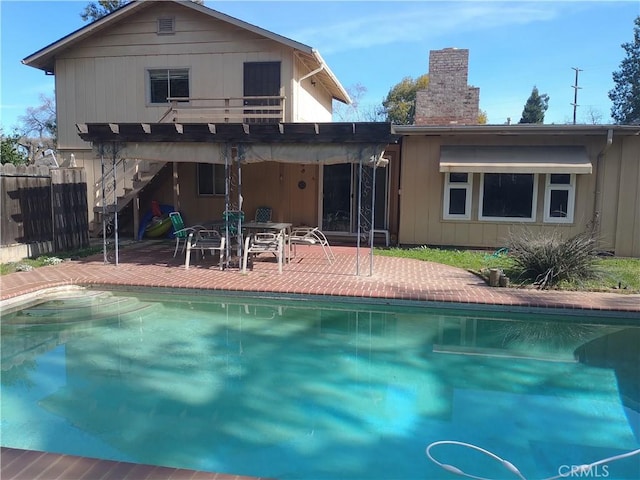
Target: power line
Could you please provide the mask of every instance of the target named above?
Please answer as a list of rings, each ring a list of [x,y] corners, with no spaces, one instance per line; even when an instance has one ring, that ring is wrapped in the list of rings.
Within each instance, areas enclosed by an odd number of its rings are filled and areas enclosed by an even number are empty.
[[[581,87],[578,86],[578,80],[579,72],[583,70],[576,67],[572,67],[573,70],[575,70],[575,82],[572,88],[574,88],[574,102],[570,104],[573,106],[573,122],[574,126],[576,123],[576,119],[577,105],[578,107],[577,101],[577,97],[578,91]]]

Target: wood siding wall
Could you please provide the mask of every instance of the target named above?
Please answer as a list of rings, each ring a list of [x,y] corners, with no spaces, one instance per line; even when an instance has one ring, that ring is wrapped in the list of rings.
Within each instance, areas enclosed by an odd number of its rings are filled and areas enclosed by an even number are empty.
[[[617,148],[612,154],[619,154],[620,173],[619,178],[619,189],[617,190],[603,192],[603,199],[607,205],[613,201],[617,192],[617,207],[615,227],[615,241],[614,245],[616,254],[621,256],[640,257],[640,137],[636,136],[625,137],[614,143]],[[605,163],[613,157],[607,153]]]
[[[409,136],[402,140],[402,162],[399,242],[404,245],[431,245],[485,248],[491,249],[506,245],[510,231],[523,225],[534,230],[547,231],[561,230],[567,235],[573,235],[585,230],[594,217],[594,210],[599,209],[601,242],[602,249],[611,250],[621,256],[640,256],[640,167],[638,139],[631,137],[615,137],[599,167],[597,161],[598,155],[605,147],[606,138],[593,136],[576,138],[563,136],[504,140],[497,136],[491,139],[484,137],[429,137]],[[552,224],[543,222],[545,175],[539,175],[537,197],[536,222],[522,224],[499,221],[478,221],[480,174],[474,174],[472,195],[471,220],[443,220],[444,174],[439,171],[440,146],[445,145],[584,145],[594,168],[593,175],[576,175],[576,188],[574,222],[570,224]],[[596,177],[601,174],[599,205],[596,207]]]
[[[61,55],[56,62],[56,99],[58,107],[59,149],[68,150],[86,147],[76,133],[75,123],[108,122],[157,122],[169,106],[148,105],[147,69],[152,68],[188,68],[190,72],[190,95],[195,98],[243,97],[243,62],[281,61],[282,93],[286,98],[285,121],[297,121],[294,111],[307,121],[323,121],[330,118],[331,97],[322,89],[309,89],[309,79],[292,95],[295,82],[293,49],[248,31],[200,14],[180,5],[168,4],[159,8],[146,10],[85,41]],[[176,33],[171,35],[157,35],[157,19],[162,16],[175,18]],[[298,78],[309,71],[299,66],[295,69]],[[296,105],[298,95],[304,97],[302,107]]]
[[[270,162],[243,165],[242,172],[243,210],[247,219],[253,219],[257,206],[271,206],[273,221],[284,221],[299,225],[318,225],[317,213],[318,191],[317,181],[319,169],[317,165],[299,165]],[[224,195],[208,196],[198,196],[196,183],[197,169],[195,163],[179,163],[178,167],[179,199],[179,207],[187,223],[195,224],[221,220],[225,205]],[[141,210],[143,215],[150,207],[151,196],[160,203],[173,204],[173,191],[170,182],[164,182],[158,189],[141,198]],[[298,186],[302,180],[305,184],[305,189]]]
[[[294,58],[294,75],[292,81],[295,101],[292,107],[293,122],[332,122],[332,96],[324,88],[321,83],[312,76],[301,81],[298,80],[311,72],[299,59]]]

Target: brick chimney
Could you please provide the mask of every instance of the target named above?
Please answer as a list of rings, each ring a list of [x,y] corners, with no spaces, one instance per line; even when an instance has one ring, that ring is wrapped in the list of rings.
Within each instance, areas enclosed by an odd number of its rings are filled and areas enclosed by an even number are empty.
[[[430,51],[429,60],[429,83],[426,90],[417,91],[414,125],[472,125],[478,123],[479,107],[479,88],[467,86],[469,49],[445,48],[447,49]]]

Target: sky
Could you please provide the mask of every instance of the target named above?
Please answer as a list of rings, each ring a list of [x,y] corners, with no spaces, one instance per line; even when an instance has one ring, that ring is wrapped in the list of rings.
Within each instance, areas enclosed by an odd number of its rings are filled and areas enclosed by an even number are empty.
[[[348,92],[363,91],[359,98],[360,110],[370,110],[381,104],[391,88],[407,76],[414,79],[428,72],[429,51],[452,47],[469,49],[468,84],[480,88],[480,109],[486,112],[489,124],[517,123],[534,86],[550,97],[544,123],[573,123],[574,97],[577,90],[576,119],[581,123],[611,123],[609,92],[614,86],[612,75],[626,55],[621,45],[633,40],[634,19],[640,15],[640,0],[600,1],[574,1],[540,0],[534,2],[486,0],[449,1],[386,1],[364,0],[250,1],[238,0],[208,1],[205,6],[315,48]],[[6,133],[11,132],[29,107],[39,107],[41,95],[54,96],[54,78],[41,71],[21,64],[22,59],[87,24],[79,16],[89,1],[61,0],[38,1],[24,0],[0,0],[0,125]]]

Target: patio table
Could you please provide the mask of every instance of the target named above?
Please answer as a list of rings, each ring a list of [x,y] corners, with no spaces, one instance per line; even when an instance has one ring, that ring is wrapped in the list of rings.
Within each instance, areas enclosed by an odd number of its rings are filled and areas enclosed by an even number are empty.
[[[251,233],[266,232],[273,232],[278,233],[282,236],[283,242],[283,247],[285,250],[283,257],[286,264],[290,259],[290,249],[288,239],[287,241],[293,223],[283,222],[258,222],[253,221],[249,222],[244,222],[241,227]]]

